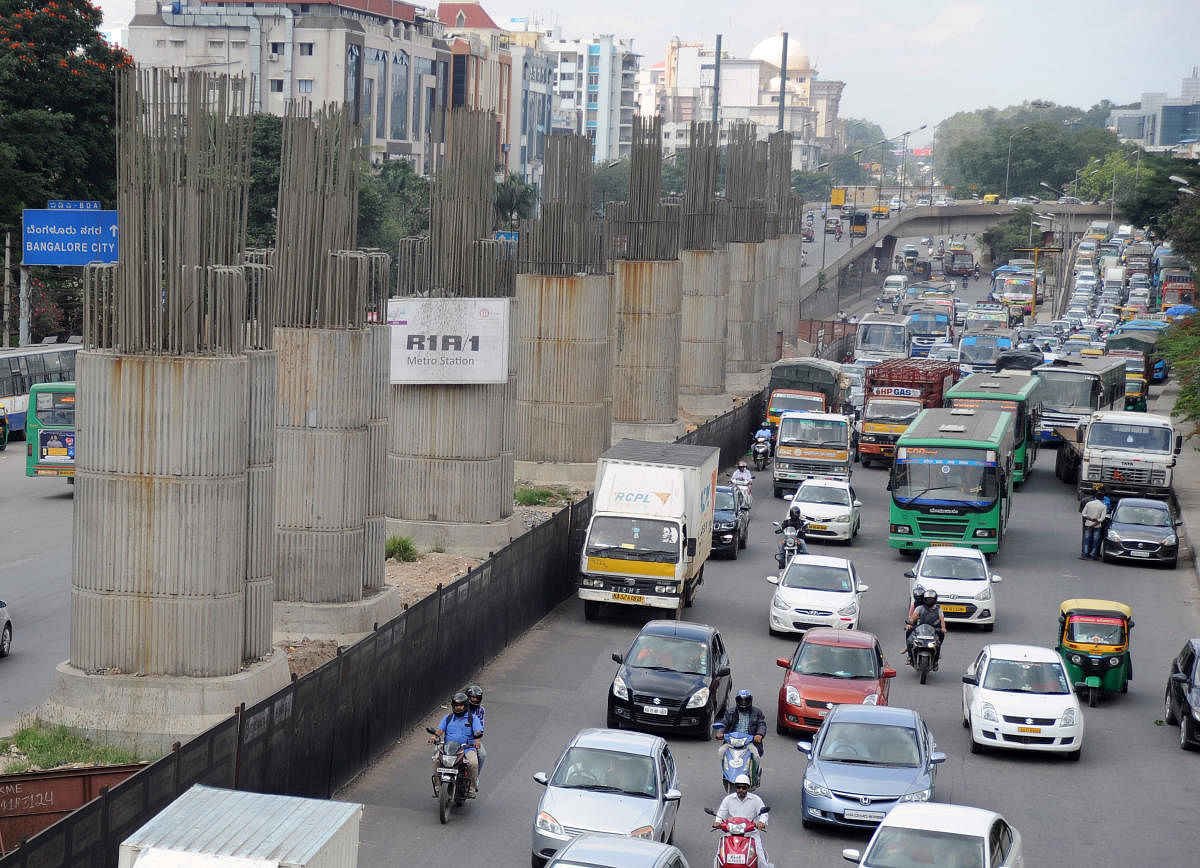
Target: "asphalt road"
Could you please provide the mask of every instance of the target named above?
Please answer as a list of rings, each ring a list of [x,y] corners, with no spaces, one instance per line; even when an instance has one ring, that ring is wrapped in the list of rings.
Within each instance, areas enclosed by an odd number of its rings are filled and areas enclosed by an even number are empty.
[[[1185,568],[1171,571],[1078,561],[1079,525],[1073,492],[1053,479],[1053,452],[1042,452],[1030,482],[1018,493],[1004,550],[994,565],[1005,581],[996,587],[998,619],[994,634],[951,628],[940,670],[922,687],[911,669],[900,665],[890,703],[913,707],[923,714],[948,760],[939,769],[935,799],[997,809],[1022,831],[1028,865],[1088,866],[1138,864],[1193,865],[1198,756],[1179,752],[1176,729],[1159,724],[1167,665],[1186,637],[1200,634],[1195,574]],[[429,786],[429,749],[422,731],[414,732],[338,797],[365,803],[360,866],[472,861],[515,866],[529,862],[530,829],[542,788],[530,780],[534,771],[551,769],[565,742],[580,729],[604,725],[606,693],[615,669],[608,653],[625,650],[640,627],[639,613],[593,622],[585,622],[580,602],[570,599],[477,676],[487,693],[489,758],[480,796],[440,826]],[[1136,677],[1127,695],[1104,698],[1097,709],[1084,709],[1087,726],[1081,761],[1012,753],[972,755],[961,721],[961,673],[985,643],[1053,644],[1060,601],[1077,595],[1118,599],[1133,605],[1137,627],[1131,634]],[[732,656],[735,689],[749,688],[772,720],[782,672],[773,661],[794,649],[795,640],[769,637],[766,624],[775,542],[769,522],[783,516],[787,503],[771,498],[769,474],[759,474],[750,544],[737,561],[712,561],[690,619],[719,626]],[[879,635],[892,665],[900,663],[909,561],[886,546],[886,471],[857,469],[852,480],[864,505],[864,530],[851,548],[817,544],[813,550],[850,556],[869,586],[861,627]],[[764,799],[774,808],[766,842],[775,865],[841,864],[841,848],[862,845],[867,836],[843,831],[805,831],[800,827],[799,790],[805,761],[792,740],[777,736],[772,727],[766,741]],[[714,742],[672,738],[684,792],[675,839],[693,866],[709,865],[717,841],[701,808],[720,802],[719,769]],[[978,299],[982,287],[972,281],[964,295]]]
[[[69,617],[71,574],[73,488],[63,479],[31,478],[24,476],[25,442],[16,440],[0,456],[0,525],[3,529],[0,545],[0,598],[8,604],[14,627],[12,653],[0,663],[0,734],[12,733],[22,713],[33,710],[47,698],[53,681],[55,667],[69,656]]]

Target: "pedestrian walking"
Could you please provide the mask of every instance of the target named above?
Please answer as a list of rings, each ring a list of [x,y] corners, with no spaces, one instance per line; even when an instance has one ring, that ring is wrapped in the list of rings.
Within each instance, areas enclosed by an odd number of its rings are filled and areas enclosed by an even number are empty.
[[[1092,497],[1081,505],[1082,523],[1082,538],[1080,559],[1101,559],[1101,548],[1103,537],[1103,528],[1108,512],[1101,491],[1093,491]]]

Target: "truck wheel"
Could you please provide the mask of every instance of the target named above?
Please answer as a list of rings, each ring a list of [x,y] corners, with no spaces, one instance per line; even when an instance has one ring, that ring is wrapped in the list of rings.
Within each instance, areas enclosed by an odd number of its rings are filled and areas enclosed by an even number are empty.
[[[598,618],[600,611],[600,604],[598,601],[586,600],[584,602],[584,611],[585,619],[592,622]]]
[[[780,487],[774,487],[773,492],[773,496],[777,499],[781,499],[783,491]]]
[[[869,469],[871,466],[871,459],[867,456],[860,453],[859,457],[862,468]]]

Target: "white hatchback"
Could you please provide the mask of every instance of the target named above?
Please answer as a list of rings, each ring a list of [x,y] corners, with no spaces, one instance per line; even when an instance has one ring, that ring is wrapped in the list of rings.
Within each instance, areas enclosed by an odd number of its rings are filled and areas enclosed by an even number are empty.
[[[963,725],[970,730],[973,754],[990,747],[1065,753],[1072,760],[1080,759],[1084,727],[1083,713],[1061,659],[1054,650],[1037,646],[996,644],[985,646],[963,676],[962,707]]]
[[[853,565],[849,559],[816,555],[795,555],[781,574],[767,576],[767,581],[778,586],[769,607],[768,624],[770,634],[801,632],[813,627],[827,627],[857,630],[861,614],[861,597],[869,588],[861,583]]]
[[[992,585],[1001,581],[1001,576],[991,573],[985,555],[977,549],[965,547],[932,546],[923,550],[914,568],[906,572],[910,594],[917,584],[937,592],[939,604],[948,623],[979,624],[988,632],[994,629],[997,608]]]
[[[860,511],[863,504],[855,496],[853,488],[848,481],[832,479],[815,478],[804,480],[790,499],[792,504],[800,507],[802,515],[809,523],[805,531],[806,539],[820,538],[842,540],[849,545],[859,530],[861,519]]]
[[[960,866],[964,868],[1023,868],[1024,864],[1021,834],[1000,815],[989,810],[966,806],[926,802],[900,804],[894,807],[879,825],[866,846],[864,856],[858,849],[843,849],[843,858],[863,868],[891,868],[913,865]]]

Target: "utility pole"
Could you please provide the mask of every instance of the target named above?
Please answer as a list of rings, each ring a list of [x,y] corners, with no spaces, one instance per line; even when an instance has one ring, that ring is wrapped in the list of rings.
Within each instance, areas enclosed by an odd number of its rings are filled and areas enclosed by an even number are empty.
[[[1056,253],[1061,254],[1063,251],[1063,247],[1038,247],[1018,248],[1014,248],[1014,252],[1032,252],[1034,264],[1033,290],[1032,292],[1030,317],[1032,322],[1036,322],[1037,315],[1038,285],[1038,265],[1039,255],[1043,253]],[[1061,286],[1057,288],[1061,293]]]
[[[30,287],[31,271],[30,267],[22,264],[20,268],[19,299],[19,346],[23,347],[29,345],[30,341]]]
[[[714,132],[717,136],[719,144],[719,134],[720,130],[719,119],[720,89],[720,83],[722,51],[722,34],[716,34],[715,50],[713,91],[712,120]]]
[[[783,131],[785,128],[785,119],[787,72],[788,32],[782,32],[782,54],[780,68],[779,103],[778,122],[778,131]]]
[[[10,303],[11,273],[11,232],[6,231],[5,236],[3,289],[3,304],[2,308],[3,322],[3,342],[0,346],[7,348],[9,344],[9,325]]]

